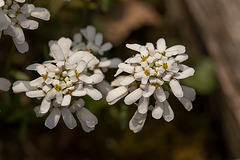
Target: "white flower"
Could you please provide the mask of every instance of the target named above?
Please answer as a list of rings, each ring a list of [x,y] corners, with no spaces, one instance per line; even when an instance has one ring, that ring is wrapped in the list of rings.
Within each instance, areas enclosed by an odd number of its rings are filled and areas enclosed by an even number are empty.
[[[0,77],[0,90],[4,91],[8,91],[10,88],[11,84],[9,80],[5,78]]]
[[[72,114],[76,112],[78,118],[83,127],[84,130],[88,132],[94,129],[94,127],[97,123],[94,117],[94,122],[88,122],[87,115],[92,120],[93,115],[81,108],[83,106],[82,101],[84,101],[78,98],[83,96],[88,95],[94,100],[98,100],[102,98],[102,94],[96,89],[95,89],[93,85],[101,83],[104,78],[102,74],[97,72],[93,73],[87,72],[90,68],[98,64],[99,62],[96,57],[89,52],[85,51],[80,51],[75,53],[70,50],[72,43],[70,39],[62,37],[57,41],[49,41],[50,55],[55,59],[53,60],[47,61],[42,64],[38,64],[36,63],[29,66],[26,68],[29,70],[37,71],[40,76],[32,81],[18,81],[13,84],[13,89],[14,93],[25,92],[28,97],[42,99],[41,105],[36,107],[34,109],[37,116],[41,116],[48,113],[50,111],[49,115],[45,122],[46,126],[51,129],[56,126],[61,116],[62,116],[64,121],[68,128],[72,129],[76,126],[76,122]],[[82,113],[88,113],[82,117]],[[74,102],[79,99],[76,103]]]
[[[79,62],[79,57],[81,60],[81,57],[85,57],[85,53],[92,53],[92,54],[97,56],[98,58],[95,57],[92,61],[87,64],[89,66],[88,71],[89,72],[93,72],[96,74],[100,74],[104,77],[104,73],[108,71],[108,69],[114,69],[118,67],[118,65],[123,61],[119,58],[114,58],[108,59],[108,58],[104,56],[104,52],[108,51],[112,48],[112,44],[108,42],[104,43],[103,42],[103,37],[102,33],[97,33],[95,27],[91,26],[87,26],[86,28],[82,29],[80,29],[80,33],[76,33],[73,37],[72,50],[75,53],[73,57],[69,58],[69,61],[73,63],[74,61],[75,63]],[[101,83],[96,85],[97,87],[104,96],[105,97],[108,91],[112,89],[110,85],[107,81],[103,80]],[[87,57],[84,59],[88,59],[91,57]],[[86,39],[86,44],[85,42]]]
[[[34,20],[28,18],[32,17],[44,20],[46,21],[50,19],[50,14],[48,10],[44,8],[36,7],[32,4],[30,4],[25,3],[25,1],[26,0],[19,0],[11,1],[13,0],[8,0],[5,5],[1,8],[0,9],[0,32],[4,31],[3,32],[4,34],[9,35],[13,38],[13,41],[15,45],[19,52],[24,53],[28,51],[29,47],[26,41],[25,42],[25,37],[22,28],[32,30],[34,30],[38,28],[38,22]],[[24,3],[26,4],[18,4],[20,3]]]
[[[110,90],[106,97],[107,102],[111,105],[115,103],[119,100],[124,97],[124,102],[128,105],[136,104],[139,107],[130,121],[129,126],[135,133],[140,131],[144,124],[148,110],[152,111],[152,118],[159,119],[162,117],[168,122],[174,119],[174,113],[170,105],[167,100],[169,92],[163,90],[168,87],[184,106],[189,111],[192,107],[192,102],[196,94],[194,90],[184,86],[181,86],[180,81],[194,74],[194,69],[180,63],[186,60],[188,56],[185,52],[186,50],[184,46],[180,45],[173,46],[169,48],[166,47],[166,41],[161,37],[157,42],[156,50],[151,42],[146,44],[147,45],[142,46],[138,44],[127,44],[126,47],[135,51],[139,52],[134,56],[124,61],[126,62],[118,64],[118,69],[115,75],[116,76],[124,72],[130,75],[119,76],[112,82],[112,86],[117,86],[117,88]],[[155,104],[151,105],[150,97],[153,96],[155,100]]]

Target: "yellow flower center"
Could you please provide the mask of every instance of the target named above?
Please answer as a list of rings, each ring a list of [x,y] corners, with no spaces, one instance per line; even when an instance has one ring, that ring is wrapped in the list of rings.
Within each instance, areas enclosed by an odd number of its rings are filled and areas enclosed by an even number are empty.
[[[156,88],[162,85],[159,84],[157,83],[151,83],[150,85],[154,86]]]
[[[144,72],[144,73],[146,76],[150,76],[150,71],[146,69]]]
[[[56,85],[55,84],[54,89],[59,92],[60,91],[62,90],[62,87],[58,85]]]
[[[65,94],[67,94],[71,95],[73,91],[72,90],[68,90]]]
[[[149,57],[147,56],[142,56],[142,58],[141,62],[143,62]]]
[[[79,77],[81,73],[78,73],[77,70],[75,70],[75,74],[77,79],[79,79]]]
[[[167,68],[168,70],[168,64],[167,63],[163,63],[162,67],[166,70]]]
[[[48,73],[48,71],[46,74],[42,74],[42,76],[44,79],[45,81],[47,79]]]

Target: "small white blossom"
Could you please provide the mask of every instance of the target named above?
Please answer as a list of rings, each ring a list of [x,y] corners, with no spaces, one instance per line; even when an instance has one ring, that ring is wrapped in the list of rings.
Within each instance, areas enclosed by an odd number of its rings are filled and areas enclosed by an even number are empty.
[[[104,73],[108,71],[108,69],[114,69],[118,67],[118,65],[123,61],[119,58],[114,58],[108,59],[108,58],[104,56],[104,53],[112,48],[112,44],[109,42],[103,43],[103,37],[102,33],[97,33],[95,27],[93,26],[87,26],[86,28],[82,29],[81,28],[79,33],[74,34],[73,38],[72,49],[73,53],[78,52],[79,55],[84,56],[84,53],[91,53],[91,54],[96,56],[98,58],[94,60],[99,62],[95,63],[94,62],[94,61],[91,62],[92,66],[88,68],[89,72],[92,72],[104,75]],[[108,91],[112,89],[111,85],[106,81],[105,80],[101,82],[103,83],[97,85],[97,87],[105,97]],[[69,60],[75,62],[79,61],[77,57],[77,53],[76,56]],[[85,42],[86,39],[86,44]]]
[[[27,97],[42,99],[41,105],[34,108],[34,110],[37,116],[42,116],[50,112],[50,113],[45,122],[46,126],[51,129],[55,127],[59,120],[61,116],[69,129],[73,129],[76,125],[76,121],[72,113],[75,113],[79,120],[81,124],[83,129],[87,132],[92,131],[97,123],[96,117],[90,113],[87,109],[83,107],[85,103],[83,101],[80,97],[88,95],[94,100],[98,100],[102,98],[102,93],[95,89],[93,85],[101,83],[104,77],[101,73],[89,73],[88,70],[98,64],[99,60],[93,55],[89,52],[85,51],[79,51],[75,53],[71,50],[72,42],[70,39],[62,37],[57,41],[49,41],[50,55],[55,59],[53,60],[47,61],[42,64],[35,63],[27,67],[28,70],[38,71],[39,77],[31,81],[17,81],[13,84],[13,88],[12,88],[15,93],[26,92]]]
[[[112,82],[112,86],[116,86],[118,87],[108,92],[106,99],[110,105],[115,104],[119,100],[124,97],[124,102],[128,105],[135,104],[139,107],[130,121],[129,124],[130,129],[135,133],[140,131],[144,125],[148,110],[152,111],[152,117],[159,120],[162,116],[169,123],[174,117],[174,113],[170,105],[167,100],[169,95],[169,91],[164,91],[165,86],[167,86],[173,94],[184,106],[188,111],[192,109],[192,102],[194,99],[196,94],[193,88],[181,86],[180,81],[194,74],[194,69],[182,64],[189,56],[185,53],[186,50],[184,46],[178,45],[167,48],[165,40],[161,38],[157,40],[156,50],[152,43],[148,43],[144,46],[137,44],[127,44],[126,47],[135,51],[139,52],[139,53],[119,64],[118,69],[115,75],[116,76],[124,72],[130,75],[119,76]],[[150,100],[152,95],[155,99],[155,104],[151,105]]]
[[[28,51],[29,47],[27,42],[25,40],[24,31],[23,33],[23,28],[25,29],[34,30],[38,28],[38,22],[29,18],[33,17],[36,18],[41,19],[46,21],[50,19],[50,14],[48,10],[44,8],[36,7],[32,4],[25,3],[25,0],[14,0],[16,1],[11,0],[7,0],[5,4],[4,1],[0,1],[0,36],[1,38],[2,30],[5,35],[10,35],[12,38],[15,45],[17,49],[20,53],[24,53]]]

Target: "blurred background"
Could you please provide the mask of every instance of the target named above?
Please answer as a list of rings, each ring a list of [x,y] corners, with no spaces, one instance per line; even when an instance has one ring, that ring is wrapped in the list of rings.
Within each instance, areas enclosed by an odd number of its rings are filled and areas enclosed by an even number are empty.
[[[89,25],[94,25],[98,32],[104,33],[104,40],[112,43],[114,48],[104,55],[110,57],[119,57],[124,60],[136,53],[124,47],[126,43],[138,43],[143,45],[147,42],[155,43],[160,37],[165,38],[168,47],[178,44],[186,45],[189,58],[185,64],[193,67],[196,71],[194,76],[181,82],[185,85],[195,88],[197,95],[196,99],[193,103],[193,108],[190,112],[186,111],[177,99],[170,97],[169,102],[174,110],[175,116],[174,120],[168,123],[162,119],[156,120],[149,115],[141,132],[134,134],[128,127],[128,123],[136,109],[136,106],[126,106],[121,101],[110,107],[104,100],[94,101],[90,97],[85,97],[86,105],[98,118],[99,122],[94,131],[86,134],[82,129],[80,123],[72,130],[68,129],[61,119],[57,126],[51,130],[44,126],[45,117],[37,118],[33,110],[35,106],[39,105],[40,101],[26,97],[25,94],[15,94],[11,91],[7,92],[0,92],[0,160],[50,160],[61,159],[74,160],[78,159],[85,160],[99,159],[110,160],[126,159],[173,160],[228,160],[240,158],[240,110],[239,106],[240,96],[240,62],[240,29],[240,2],[233,0],[212,0],[208,1],[188,0],[73,0],[66,2],[59,0],[50,0],[46,1],[36,0],[28,0],[27,3],[32,3],[36,6],[47,8],[51,14],[51,19],[47,22],[41,21],[38,29],[34,31],[24,30],[27,41],[30,47],[29,52],[22,54],[17,52],[13,43],[11,37],[2,35],[0,42],[0,76],[9,79],[12,83],[17,80],[30,80],[37,77],[37,73],[25,69],[28,65],[45,61],[50,59],[49,55],[48,41],[66,37],[70,38],[81,29]],[[113,75],[116,70],[110,70],[105,78],[109,81],[114,79]]]

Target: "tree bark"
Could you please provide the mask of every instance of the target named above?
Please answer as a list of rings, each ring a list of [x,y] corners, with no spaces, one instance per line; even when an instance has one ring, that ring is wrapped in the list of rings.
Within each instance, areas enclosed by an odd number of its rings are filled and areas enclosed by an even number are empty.
[[[223,131],[226,138],[226,141],[234,158],[240,158],[240,1],[238,0],[168,0],[166,3],[169,13],[176,21],[180,22],[178,27],[182,27],[185,35],[190,39],[197,41],[193,34],[186,34],[185,30],[197,31],[204,46],[214,61],[216,67],[217,75],[226,99],[228,105],[219,109],[222,117],[222,121]],[[196,25],[193,25],[189,22],[192,22]]]

